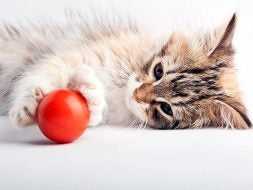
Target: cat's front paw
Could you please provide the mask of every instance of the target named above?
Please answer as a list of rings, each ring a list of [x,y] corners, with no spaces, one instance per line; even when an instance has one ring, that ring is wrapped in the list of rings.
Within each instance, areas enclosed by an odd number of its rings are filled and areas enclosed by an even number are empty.
[[[104,111],[106,107],[106,102],[104,98],[103,92],[104,91],[98,88],[91,89],[86,87],[87,86],[81,86],[79,89],[79,90],[83,96],[87,99],[90,112],[91,113],[90,116],[89,126],[95,126],[101,123],[103,120]]]
[[[104,89],[103,85],[89,66],[83,65],[82,65],[75,75],[75,76],[72,81],[73,88],[77,90],[87,99],[90,112],[91,113],[90,118],[89,126],[95,126],[99,124],[103,121],[104,112],[106,108],[106,102]]]
[[[23,96],[19,96],[17,100],[15,100],[9,112],[9,117],[12,124],[12,125],[22,127],[24,127],[34,123],[35,119],[36,112],[39,101],[44,97],[44,94],[40,88],[36,88],[32,90],[30,94],[24,94]]]

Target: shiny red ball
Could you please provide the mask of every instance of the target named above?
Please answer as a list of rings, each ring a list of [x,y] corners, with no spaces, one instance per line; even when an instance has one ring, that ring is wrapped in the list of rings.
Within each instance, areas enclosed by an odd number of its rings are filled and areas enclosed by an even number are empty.
[[[42,99],[38,107],[37,112],[37,121],[40,129],[45,136],[49,139],[56,143],[68,143],[72,142],[81,136],[87,127],[89,121],[90,113],[88,107],[87,100],[78,92],[66,89],[61,89],[50,93]]]

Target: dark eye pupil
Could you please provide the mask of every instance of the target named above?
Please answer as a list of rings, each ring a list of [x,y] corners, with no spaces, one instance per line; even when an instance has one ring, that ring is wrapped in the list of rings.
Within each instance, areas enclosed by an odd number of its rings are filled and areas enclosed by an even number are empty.
[[[161,102],[160,107],[163,112],[168,115],[171,115],[172,117],[173,113],[170,105],[164,102]]]
[[[162,64],[160,63],[156,65],[154,69],[154,75],[156,79],[156,80],[160,80],[162,77],[164,73],[163,70]]]

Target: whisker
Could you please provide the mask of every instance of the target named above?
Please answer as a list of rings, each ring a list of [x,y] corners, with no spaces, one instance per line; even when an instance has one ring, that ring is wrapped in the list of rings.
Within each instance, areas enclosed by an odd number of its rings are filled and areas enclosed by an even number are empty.
[[[142,129],[143,127],[144,122],[140,122],[139,127],[139,129]]]
[[[122,78],[124,79],[128,79],[130,76],[130,72],[126,71],[127,70],[122,69],[120,73],[117,69],[117,71],[113,69],[105,68],[103,69],[113,74],[114,75],[118,75]]]
[[[139,129],[143,129],[144,125],[144,122],[141,122],[140,127]]]
[[[144,124],[143,129],[146,129],[147,125],[147,120],[145,120]]]

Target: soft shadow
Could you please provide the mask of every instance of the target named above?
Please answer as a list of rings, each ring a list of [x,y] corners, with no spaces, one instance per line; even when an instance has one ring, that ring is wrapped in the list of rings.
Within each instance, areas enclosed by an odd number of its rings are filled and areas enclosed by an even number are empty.
[[[55,143],[54,143],[48,140],[31,140],[33,141],[22,142],[24,143],[28,143],[27,144],[40,146],[51,145],[49,146],[54,145],[60,145]]]
[[[5,144],[12,145],[18,145],[31,146],[29,145],[43,146],[56,145],[56,144],[49,140],[45,138],[37,127],[21,128],[23,129],[18,128],[14,128],[9,126],[0,126],[3,127],[0,131],[0,145],[7,145]]]

